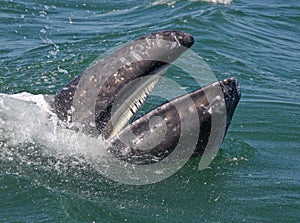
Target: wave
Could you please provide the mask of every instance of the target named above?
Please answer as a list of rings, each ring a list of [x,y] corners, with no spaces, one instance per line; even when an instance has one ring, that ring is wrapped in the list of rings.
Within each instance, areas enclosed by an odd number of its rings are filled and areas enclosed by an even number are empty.
[[[167,5],[171,7],[175,5],[174,4],[179,0],[157,0],[152,3],[151,2],[151,6],[162,5]],[[232,0],[190,0],[188,1],[195,2],[208,2],[218,4],[223,4],[228,5],[232,3]]]
[[[202,0],[200,1],[206,2],[208,2],[217,4],[221,4],[230,5],[232,2],[232,0]],[[193,1],[198,1],[200,0],[190,0]]]

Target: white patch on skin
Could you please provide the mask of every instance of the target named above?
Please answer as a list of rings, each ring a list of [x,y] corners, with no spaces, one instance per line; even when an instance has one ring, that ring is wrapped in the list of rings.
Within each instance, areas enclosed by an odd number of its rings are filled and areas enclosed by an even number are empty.
[[[130,150],[127,146],[126,148],[121,151],[123,152],[121,152],[123,156],[127,155],[130,151]]]
[[[194,111],[194,107],[192,106],[190,107],[189,107],[188,111],[191,113],[195,112]]]
[[[175,35],[174,34],[174,38],[179,46],[181,45],[179,41]]]
[[[217,82],[215,83],[213,83],[212,86],[215,87],[219,85],[219,83]]]
[[[173,49],[178,45],[174,42],[173,41],[170,47],[170,49]]]
[[[212,114],[212,107],[210,107],[208,111],[209,114]]]
[[[142,61],[143,59],[139,54],[133,51],[131,51],[130,54],[132,57],[138,61]]]
[[[126,58],[122,57],[119,59],[122,63],[125,63],[126,62]]]

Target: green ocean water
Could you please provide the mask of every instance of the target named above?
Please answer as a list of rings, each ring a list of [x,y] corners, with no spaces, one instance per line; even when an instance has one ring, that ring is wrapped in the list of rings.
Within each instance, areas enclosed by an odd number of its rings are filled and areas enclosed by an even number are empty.
[[[197,170],[198,158],[193,157],[186,165],[170,178],[155,184],[136,186],[119,184],[104,177],[88,162],[81,156],[69,150],[64,151],[65,139],[55,142],[54,147],[61,147],[54,152],[52,147],[28,139],[33,137],[26,127],[42,121],[44,116],[33,108],[27,114],[28,104],[22,101],[0,101],[0,222],[300,222],[300,216],[300,77],[300,3],[295,0],[274,0],[258,1],[234,0],[229,4],[219,4],[194,0],[112,1],[87,0],[83,1],[43,1],[2,0],[0,6],[0,93],[12,95],[25,92],[35,95],[42,94],[54,94],[73,78],[82,72],[99,56],[111,49],[134,40],[150,32],[174,29],[191,33],[196,40],[192,49],[208,64],[218,79],[237,77],[241,84],[242,96],[221,149],[209,168],[202,171]],[[171,69],[167,76],[179,82],[181,86],[191,89],[196,88],[195,83],[176,69]],[[48,124],[44,128],[36,129],[33,136],[42,140],[47,138]],[[154,98],[148,103],[157,104],[159,99]],[[8,104],[13,110],[6,110]]]

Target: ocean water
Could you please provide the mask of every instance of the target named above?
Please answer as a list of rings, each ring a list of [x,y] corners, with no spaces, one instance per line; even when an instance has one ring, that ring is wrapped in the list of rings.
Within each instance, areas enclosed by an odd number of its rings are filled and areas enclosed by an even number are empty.
[[[300,66],[300,2],[295,0],[265,0],[203,1],[199,0],[105,1],[88,0],[84,1],[16,0],[2,0],[0,6],[0,200],[0,222],[234,222],[300,222],[300,216]],[[99,56],[114,48],[151,32],[172,29],[190,32],[196,40],[192,50],[204,59],[218,79],[237,77],[241,82],[242,97],[220,151],[209,167],[201,172],[196,168],[200,158],[194,157],[174,175],[158,183],[139,186],[121,184],[104,177],[85,156],[93,149],[93,140],[70,131],[58,128],[42,96],[46,94],[54,94],[73,78],[82,72]],[[193,89],[195,83],[176,69],[171,69],[167,75],[180,83],[184,88]],[[157,104],[159,100],[154,97],[149,103]]]

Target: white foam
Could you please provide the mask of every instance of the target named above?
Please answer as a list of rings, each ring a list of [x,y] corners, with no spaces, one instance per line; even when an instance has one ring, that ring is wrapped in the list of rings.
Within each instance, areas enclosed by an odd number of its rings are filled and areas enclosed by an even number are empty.
[[[91,156],[98,156],[102,154],[106,147],[104,142],[100,139],[96,138],[91,138],[86,135],[59,126],[59,121],[55,113],[52,112],[50,106],[45,99],[44,95],[34,95],[27,93],[21,93],[19,94],[10,95],[4,94],[0,94],[0,141],[4,141],[9,145],[13,146],[27,142],[36,143],[45,147],[50,150],[53,150],[61,153],[72,154],[76,153]]]
[[[215,4],[219,4],[230,5],[232,2],[232,0],[201,0],[200,1],[214,3]],[[199,1],[199,0],[189,0],[192,1]]]
[[[175,5],[179,0],[157,0],[153,2],[150,6],[162,5],[166,5],[170,7],[174,7]],[[232,3],[232,0],[189,0],[192,2],[208,2],[216,4],[220,4],[229,5]]]

